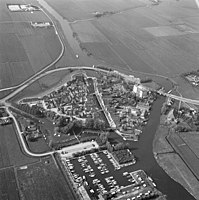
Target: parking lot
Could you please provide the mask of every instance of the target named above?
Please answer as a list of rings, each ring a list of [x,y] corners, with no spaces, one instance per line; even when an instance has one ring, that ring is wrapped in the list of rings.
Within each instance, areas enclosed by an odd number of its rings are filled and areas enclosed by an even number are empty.
[[[151,185],[145,181],[143,176],[138,173],[132,173],[129,171],[130,167],[125,167],[121,169],[116,166],[107,151],[105,151],[98,153],[94,153],[74,159],[67,159],[63,160],[64,165],[69,169],[73,178],[76,183],[80,185],[83,183],[88,193],[91,197],[95,194],[99,194],[103,195],[109,192],[113,195],[119,193],[123,195],[133,191],[136,197],[132,199],[139,199],[135,198],[140,195],[139,189],[140,190],[144,191],[144,194],[149,194]],[[128,172],[123,170],[128,169]],[[131,171],[133,171],[132,169],[131,167]],[[140,194],[143,195],[143,193]]]

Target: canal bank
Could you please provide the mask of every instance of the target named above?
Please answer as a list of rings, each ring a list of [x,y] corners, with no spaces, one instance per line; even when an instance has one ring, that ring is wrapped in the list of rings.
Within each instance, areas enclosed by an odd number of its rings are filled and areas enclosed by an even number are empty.
[[[65,46],[71,45],[70,46],[71,53],[74,58],[78,59],[78,61],[84,65],[89,66],[102,64],[102,62],[98,60],[97,61],[94,57],[90,56],[87,55],[87,52],[83,51],[82,50],[78,42],[73,36],[73,32],[68,21],[61,16],[58,12],[47,3],[43,0],[37,0],[41,7],[45,9],[44,11],[46,11],[56,19],[59,23],[63,32],[63,37],[67,38],[66,39],[66,43]],[[71,56],[70,54],[69,56]],[[67,63],[66,64],[67,66]]]
[[[162,97],[158,97],[158,98],[154,103],[148,123],[144,128],[143,132],[138,142],[132,142],[133,148],[135,148],[134,153],[138,158],[136,165],[132,167],[136,169],[135,170],[139,169],[143,169],[148,175],[152,177],[157,185],[158,191],[159,189],[162,193],[167,195],[167,199],[170,200],[194,200],[194,199],[191,194],[190,194],[178,183],[168,176],[166,172],[159,166],[154,157],[153,152],[153,147],[152,147],[154,136],[159,125],[160,121],[161,108],[163,103],[166,99]]]

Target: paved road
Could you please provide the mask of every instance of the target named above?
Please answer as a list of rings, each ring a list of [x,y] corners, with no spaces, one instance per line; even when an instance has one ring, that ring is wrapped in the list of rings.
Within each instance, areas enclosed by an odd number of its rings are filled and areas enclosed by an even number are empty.
[[[25,142],[24,141],[23,137],[23,133],[20,129],[20,128],[16,119],[12,113],[7,106],[6,108],[5,106],[7,113],[9,114],[9,118],[10,116],[13,120],[15,124],[17,130],[18,136],[20,139],[20,141],[24,151],[29,155],[35,157],[39,157],[51,155],[54,153],[53,151],[45,153],[34,153],[30,152],[30,151],[27,147]]]
[[[188,103],[195,105],[199,105],[199,100],[196,100],[187,98],[180,96],[175,95],[163,92],[159,92],[161,91],[157,92],[161,95],[169,97],[183,102]]]

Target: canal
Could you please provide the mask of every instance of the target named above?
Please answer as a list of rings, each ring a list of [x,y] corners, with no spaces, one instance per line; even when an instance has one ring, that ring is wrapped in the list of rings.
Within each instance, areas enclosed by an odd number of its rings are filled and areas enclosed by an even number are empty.
[[[137,157],[138,157],[138,161],[133,168],[135,168],[135,170],[139,169],[143,169],[148,175],[152,177],[157,185],[158,190],[167,195],[167,199],[170,200],[194,200],[194,198],[179,184],[169,177],[165,171],[159,166],[154,157],[152,143],[153,145],[153,139],[157,128],[159,124],[160,114],[161,108],[163,103],[165,99],[163,97],[159,97],[154,104],[152,110],[148,123],[144,129],[139,141],[137,142],[133,142],[132,144],[135,149],[134,152]]]
[[[145,127],[139,141],[137,142],[132,142],[132,146],[135,148],[134,153],[139,159],[137,163],[133,166],[128,166],[125,170],[129,171],[133,171],[139,169],[145,170],[147,174],[151,176],[157,184],[159,190],[168,196],[167,200],[195,200],[183,187],[168,176],[164,171],[157,163],[153,155],[152,145],[154,136],[158,126],[159,125],[160,113],[161,108],[164,101],[164,97],[159,97],[154,104],[151,113],[148,123]],[[61,26],[67,40],[73,51],[75,57],[77,53],[85,65],[89,65],[91,66],[97,62],[94,58],[87,56],[85,52],[82,52],[81,48],[80,48],[78,43],[74,37],[73,39],[73,33],[70,26],[69,22],[65,19],[43,0],[38,0],[39,3],[53,16],[58,20]],[[168,89],[172,86],[165,80],[161,79],[162,85]]]
[[[70,47],[71,55],[75,58],[77,54],[79,58],[77,59],[80,61],[81,65],[82,63],[87,66],[97,65],[101,63],[102,62],[98,61],[91,56],[87,56],[87,53],[83,51],[82,50],[79,45],[78,41],[73,37],[73,32],[71,28],[70,23],[65,19],[57,12],[56,13],[55,9],[50,6],[43,0],[37,0],[41,6],[47,10],[60,24],[64,34]],[[67,45],[66,48],[69,48]]]

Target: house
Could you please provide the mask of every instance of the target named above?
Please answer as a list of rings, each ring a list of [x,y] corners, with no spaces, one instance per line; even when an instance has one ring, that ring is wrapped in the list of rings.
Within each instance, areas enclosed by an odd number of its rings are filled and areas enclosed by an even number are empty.
[[[136,105],[136,108],[142,111],[149,112],[151,107],[149,104],[140,102]]]
[[[4,117],[0,119],[0,125],[4,126],[3,125],[11,124],[12,122],[12,118],[8,117],[4,118],[6,117]]]
[[[137,129],[135,129],[134,132],[134,134],[139,136],[142,132],[141,130]]]
[[[136,85],[136,83],[133,87],[133,91],[136,95],[137,97],[142,98],[146,98],[148,95],[148,89],[141,85]]]
[[[31,22],[31,26],[33,26],[35,28],[46,28],[52,26],[52,23],[50,22]]]
[[[167,121],[170,122],[175,120],[174,111],[174,109],[171,109],[167,116]]]

